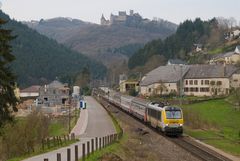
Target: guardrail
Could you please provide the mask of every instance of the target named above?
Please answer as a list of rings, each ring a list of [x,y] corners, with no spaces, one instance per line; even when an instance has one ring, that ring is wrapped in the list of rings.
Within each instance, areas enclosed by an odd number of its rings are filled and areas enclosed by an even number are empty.
[[[49,149],[53,147],[62,146],[64,142],[64,144],[66,144],[70,141],[72,141],[76,140],[75,138],[75,134],[73,133],[72,132],[71,136],[67,135],[60,136],[56,136],[43,139],[42,140],[42,150],[45,150],[47,148]]]
[[[122,136],[122,133],[114,133],[116,134],[107,135],[103,137],[97,137],[93,138],[89,141],[86,142],[79,145],[75,145],[74,148],[74,156],[71,156],[71,148],[68,148],[66,149],[67,153],[67,161],[71,161],[73,160],[78,161],[80,158],[79,154],[82,154],[82,160],[85,161],[87,157],[88,157],[95,152],[112,144],[119,140]],[[56,160],[58,161],[62,161],[62,158],[61,153],[57,153],[56,156]],[[49,161],[49,159],[48,158],[44,158],[44,161]],[[79,146],[83,147],[80,150]],[[73,157],[75,159],[70,159]]]

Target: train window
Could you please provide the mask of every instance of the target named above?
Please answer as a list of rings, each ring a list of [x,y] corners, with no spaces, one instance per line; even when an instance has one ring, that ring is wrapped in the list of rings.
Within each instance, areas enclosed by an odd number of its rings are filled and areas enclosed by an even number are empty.
[[[158,120],[161,120],[161,111],[159,111],[158,114]]]
[[[179,110],[166,110],[166,115],[167,119],[181,119],[182,115],[181,117],[181,111]]]

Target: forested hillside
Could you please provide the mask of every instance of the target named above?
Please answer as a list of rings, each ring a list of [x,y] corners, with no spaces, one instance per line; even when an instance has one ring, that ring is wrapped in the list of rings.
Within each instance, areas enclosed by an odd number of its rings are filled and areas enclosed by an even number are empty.
[[[129,60],[128,65],[130,69],[143,66],[155,55],[159,55],[163,56],[166,60],[170,58],[179,58],[183,59],[188,60],[189,53],[194,50],[194,44],[203,44],[205,48],[211,49],[221,44],[224,39],[223,29],[219,27],[216,18],[208,21],[203,21],[199,18],[194,21],[188,20],[182,23],[178,28],[175,34],[168,37],[163,41],[159,39],[160,40],[154,40],[148,43],[141,49],[136,52]]]
[[[13,49],[13,54],[15,55],[16,59],[11,67],[17,76],[19,85],[22,86],[27,86],[33,84],[38,84],[45,83],[54,79],[57,77],[60,79],[64,79],[66,80],[74,77],[78,73],[80,73],[83,68],[87,66],[90,68],[92,78],[98,78],[103,77],[106,72],[106,68],[101,64],[96,62],[77,52],[75,52],[63,46],[58,44],[55,40],[50,39],[29,28],[21,23],[10,19],[7,15],[0,11],[0,18],[8,21],[8,23],[3,27],[13,30],[13,35],[17,36],[15,40],[14,39],[12,43]]]
[[[45,20],[29,22],[24,22],[34,29],[50,38],[52,38],[76,51],[78,51],[84,54],[102,62],[110,68],[116,64],[118,61],[120,64],[125,61],[138,49],[144,44],[155,39],[163,39],[172,34],[175,33],[177,26],[176,24],[160,19],[157,21],[151,21],[147,19],[143,19],[140,15],[139,18],[134,19],[130,19],[123,25],[116,24],[107,26],[84,22],[80,20],[72,20],[68,18],[57,18]]]

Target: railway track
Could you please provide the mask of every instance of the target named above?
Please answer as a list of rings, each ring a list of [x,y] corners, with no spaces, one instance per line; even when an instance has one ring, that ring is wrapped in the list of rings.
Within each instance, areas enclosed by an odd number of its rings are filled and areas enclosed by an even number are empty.
[[[164,136],[165,135],[149,125],[145,124],[147,126],[151,129],[157,133],[161,135],[178,146],[189,152],[201,160],[206,161],[232,161],[232,160],[226,157],[207,147],[199,143],[192,139],[187,136],[175,137]],[[105,109],[108,110],[107,107],[110,104],[117,109],[120,110],[126,114],[139,121],[144,124],[144,123],[137,118],[132,115],[131,115],[114,104],[111,103],[106,100],[100,99],[102,100],[99,100],[102,105],[105,106]]]
[[[192,154],[193,155],[197,157],[202,160],[207,161],[231,161],[231,159],[227,158],[220,154],[212,150],[207,147],[202,145],[191,139],[186,136],[182,136],[184,137],[172,138],[168,138],[168,140],[172,141],[172,142],[181,147]]]

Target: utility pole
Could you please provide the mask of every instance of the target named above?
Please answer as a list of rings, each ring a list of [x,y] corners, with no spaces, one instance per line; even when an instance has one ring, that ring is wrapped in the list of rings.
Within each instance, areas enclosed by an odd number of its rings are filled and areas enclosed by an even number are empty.
[[[179,92],[180,96],[180,106],[182,106],[182,98],[183,84],[183,70],[182,72],[183,68],[182,70],[183,66],[184,65],[180,65],[180,94]]]
[[[69,107],[69,114],[68,118],[69,116],[68,122],[69,120],[69,126],[68,124],[69,128],[69,135],[71,132],[71,126],[70,128],[71,124],[71,119],[70,108],[70,104]]]

